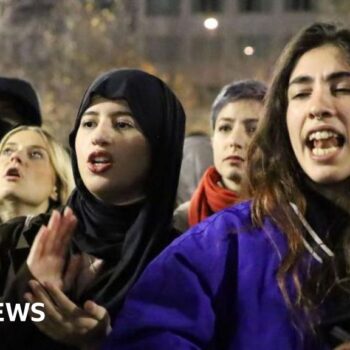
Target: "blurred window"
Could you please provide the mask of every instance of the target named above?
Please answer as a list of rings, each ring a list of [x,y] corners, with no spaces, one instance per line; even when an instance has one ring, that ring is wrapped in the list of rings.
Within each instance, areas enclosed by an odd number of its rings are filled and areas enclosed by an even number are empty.
[[[195,13],[222,12],[223,8],[223,0],[192,0],[192,12]]]
[[[147,0],[146,3],[146,14],[150,16],[155,16],[159,15],[164,16],[176,16],[180,14],[180,7],[181,1],[179,0]]]
[[[272,4],[273,0],[239,0],[238,3],[238,8],[240,12],[269,12],[272,8]]]
[[[173,62],[178,61],[180,57],[181,47],[181,41],[179,37],[169,36],[164,37],[150,37],[146,38],[145,43],[145,53],[148,59],[155,63],[169,63]]]
[[[285,0],[285,9],[288,11],[310,11],[314,9],[313,2],[312,0]]]

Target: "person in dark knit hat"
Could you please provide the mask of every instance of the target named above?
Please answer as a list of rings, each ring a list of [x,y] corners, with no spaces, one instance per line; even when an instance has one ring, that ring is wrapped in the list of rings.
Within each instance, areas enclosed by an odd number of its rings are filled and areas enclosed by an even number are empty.
[[[0,139],[9,131],[14,128],[21,125],[28,125],[41,126],[42,120],[38,96],[33,87],[28,81],[22,79],[6,77],[0,77]]]

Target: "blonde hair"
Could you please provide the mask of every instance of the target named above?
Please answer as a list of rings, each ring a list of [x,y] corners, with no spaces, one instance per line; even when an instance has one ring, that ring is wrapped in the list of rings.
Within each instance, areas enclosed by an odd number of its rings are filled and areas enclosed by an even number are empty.
[[[72,170],[70,156],[65,148],[58,142],[54,138],[48,131],[38,126],[31,126],[23,125],[11,130],[6,134],[5,134],[0,143],[0,153],[2,152],[5,145],[11,136],[21,131],[25,131],[27,130],[35,132],[39,134],[47,145],[47,151],[49,155],[50,162],[54,170],[56,177],[56,184],[58,197],[55,202],[59,205],[64,205],[75,185]]]

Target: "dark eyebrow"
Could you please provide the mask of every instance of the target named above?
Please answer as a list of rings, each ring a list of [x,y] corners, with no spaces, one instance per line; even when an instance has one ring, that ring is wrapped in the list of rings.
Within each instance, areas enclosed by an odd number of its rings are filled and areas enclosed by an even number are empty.
[[[337,80],[345,78],[350,78],[350,72],[348,71],[341,71],[332,73],[328,76],[327,77],[327,81]]]
[[[350,78],[350,72],[348,71],[337,71],[339,72],[334,72],[330,74],[326,77],[326,81],[332,81],[341,79],[346,78]],[[295,78],[290,82],[289,83],[289,87],[294,84],[304,84],[311,83],[313,80],[314,79],[310,76],[304,75],[302,76],[298,76]]]
[[[109,114],[109,116],[115,117],[122,116],[128,116],[133,117],[132,113],[130,111],[124,110],[126,111],[117,111]],[[99,114],[98,112],[94,111],[85,111],[82,116],[98,116]]]
[[[250,119],[246,119],[245,118],[244,123],[249,124],[247,123],[258,122],[259,119],[257,118],[248,118]]]
[[[224,122],[234,122],[235,120],[235,118],[228,117],[224,117],[219,119],[219,122],[223,121]],[[252,117],[253,118],[248,118],[243,120],[243,124],[244,123],[258,122],[258,120],[260,119],[256,118]]]
[[[294,84],[305,84],[309,83],[313,81],[313,78],[311,76],[303,75],[302,76],[298,76],[291,81],[289,83],[288,87],[289,87]]]
[[[228,117],[223,117],[218,120],[220,123],[221,121],[228,122],[233,122],[236,120],[234,118]]]

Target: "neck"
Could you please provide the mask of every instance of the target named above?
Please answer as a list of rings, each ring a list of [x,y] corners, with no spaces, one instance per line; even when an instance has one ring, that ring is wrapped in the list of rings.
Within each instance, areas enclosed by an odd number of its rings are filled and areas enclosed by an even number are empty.
[[[144,195],[140,195],[137,197],[135,197],[131,199],[123,201],[118,201],[113,204],[119,206],[124,206],[133,204],[141,201],[145,199],[147,197]]]
[[[238,183],[234,181],[227,179],[221,178],[221,182],[220,180],[218,183],[219,186],[236,193],[236,194],[240,196],[242,192],[243,185],[242,182]]]
[[[18,201],[19,200],[11,200],[7,199],[0,202],[0,217],[2,222],[7,221],[15,217],[22,216],[32,215],[34,216],[46,212],[48,208],[48,202],[44,202],[39,205],[34,205]]]
[[[326,198],[331,201],[337,206],[344,210],[345,212],[350,213],[350,178],[345,180],[334,184],[319,184],[309,181],[311,188],[322,195]]]
[[[136,203],[141,201],[145,199],[146,197],[145,193],[139,194],[141,193],[130,195],[131,194],[124,195],[120,194],[115,198],[110,198],[110,196],[99,196],[97,195],[92,193],[95,197],[96,198],[100,201],[107,204],[117,206],[124,206]]]

